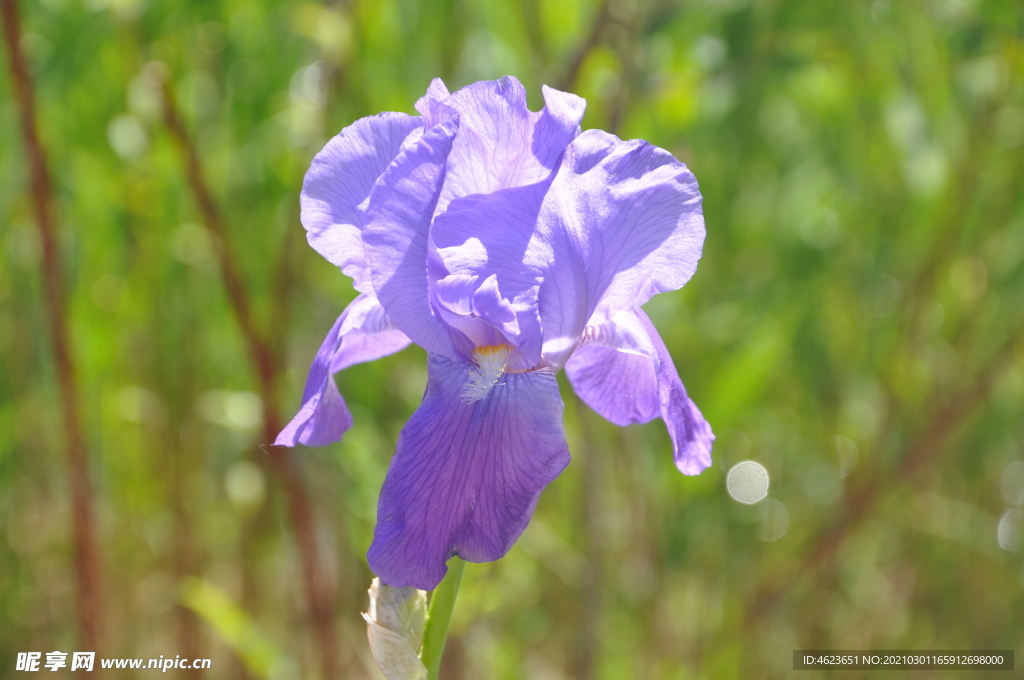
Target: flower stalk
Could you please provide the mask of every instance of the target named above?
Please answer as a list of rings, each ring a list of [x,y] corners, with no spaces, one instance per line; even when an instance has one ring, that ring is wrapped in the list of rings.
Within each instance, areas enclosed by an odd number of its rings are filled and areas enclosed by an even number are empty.
[[[54,197],[45,153],[37,131],[34,93],[28,63],[21,49],[21,27],[16,0],[0,0],[0,9],[14,99],[20,114],[25,157],[29,168],[31,192],[42,252],[43,291],[61,407],[73,514],[78,616],[83,645],[91,649],[102,649],[101,629],[104,616],[100,586],[99,550],[93,515],[93,497],[89,479],[87,450],[79,411],[77,382],[68,322],[66,281],[61,259],[58,229],[53,207]]]
[[[438,680],[440,665],[450,626],[452,615],[465,569],[466,562],[456,557],[449,564],[448,573],[431,595],[429,603],[426,625],[420,657],[428,672],[428,680]]]
[[[179,111],[170,80],[160,67],[154,67],[149,71],[161,93],[164,122],[181,149],[187,180],[202,218],[202,222],[215,246],[222,282],[250,356],[258,381],[264,411],[262,439],[271,442],[280,429],[281,420],[276,395],[280,369],[280,353],[267,335],[258,327],[253,310],[254,305],[244,283],[237,258],[228,238],[228,227],[203,171],[198,149]],[[266,446],[265,450],[283,485],[301,564],[307,604],[315,631],[323,677],[337,678],[338,659],[335,645],[336,635],[333,620],[334,594],[326,578],[316,537],[314,513],[298,462],[290,451],[281,446]],[[287,282],[286,273],[278,273],[278,281]]]

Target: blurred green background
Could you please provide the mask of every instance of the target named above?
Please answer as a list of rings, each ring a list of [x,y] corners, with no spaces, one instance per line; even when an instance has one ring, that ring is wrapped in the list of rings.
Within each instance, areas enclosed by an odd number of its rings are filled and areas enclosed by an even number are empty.
[[[297,213],[302,175],[325,140],[355,119],[384,110],[409,111],[433,76],[452,87],[514,73],[539,108],[541,83],[574,91],[589,101],[583,128],[602,128],[668,148],[695,171],[705,199],[707,238],[698,274],[681,292],[660,295],[648,305],[687,386],[717,433],[713,467],[694,479],[676,473],[662,423],[616,429],[582,406],[562,380],[573,464],[546,490],[530,528],[504,560],[468,567],[443,668],[445,679],[573,679],[787,677],[794,649],[1024,649],[1024,30],[1024,9],[1018,0],[761,1],[407,0],[295,1],[43,0],[22,3],[23,40],[38,100],[38,125],[53,177],[102,576],[100,657],[209,656],[213,669],[178,674],[190,678],[319,678],[333,652],[339,678],[377,678],[360,618],[371,576],[365,564],[378,493],[399,430],[419,402],[425,383],[425,355],[416,347],[337,377],[357,423],[337,446],[295,450],[325,586],[313,595],[324,615],[315,617],[281,470],[260,447],[268,419],[292,416],[315,348],[353,293],[349,280],[307,246]],[[87,650],[76,617],[72,502],[25,152],[6,57],[0,93],[0,666],[8,678],[19,651]],[[211,237],[158,87],[161,73],[173,95],[228,235]],[[274,378],[261,384],[222,282],[219,246],[235,259]],[[772,479],[768,498],[750,506],[732,500],[725,484],[728,469],[746,459],[762,464]],[[920,671],[919,678],[962,677],[956,672]]]

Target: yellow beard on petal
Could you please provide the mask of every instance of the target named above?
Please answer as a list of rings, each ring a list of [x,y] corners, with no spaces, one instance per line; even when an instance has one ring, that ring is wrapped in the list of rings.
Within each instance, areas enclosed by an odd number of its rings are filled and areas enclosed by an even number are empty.
[[[508,345],[502,344],[476,347],[473,352],[473,358],[475,365],[469,371],[469,382],[465,385],[462,395],[463,400],[469,402],[478,401],[486,397],[495,386],[499,384],[514,354],[515,350]]]

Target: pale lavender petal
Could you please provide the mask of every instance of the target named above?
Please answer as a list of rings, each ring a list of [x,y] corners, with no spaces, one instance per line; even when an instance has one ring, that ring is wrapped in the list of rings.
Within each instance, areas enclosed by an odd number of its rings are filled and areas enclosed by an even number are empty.
[[[405,334],[395,328],[384,310],[376,299],[371,296],[363,295],[356,298],[347,309],[348,314],[340,330],[341,343],[334,356],[331,366],[332,374],[354,365],[375,360],[392,354],[408,346],[412,342]]]
[[[570,460],[562,424],[563,408],[555,377],[548,371],[508,374],[484,399],[468,403],[462,396],[471,364],[430,356],[428,387],[423,402],[401,433],[378,503],[378,520],[368,558],[371,569],[390,587],[413,586],[426,590],[434,589],[447,571],[445,562],[454,555],[473,562],[493,561],[505,555],[527,525],[542,489],[562,471]]]
[[[447,212],[436,219],[433,235],[441,259],[449,272],[484,276],[497,275],[505,295],[513,302],[523,334],[543,331],[543,365],[559,369],[570,356],[588,325],[598,325],[622,310],[637,307],[657,293],[680,287],[692,276],[701,252],[705,232],[699,194],[693,175],[667,152],[638,140],[624,142],[606,133],[593,130],[583,133],[569,146],[557,175],[552,180],[454,201]],[[540,316],[536,326],[527,316],[531,312]]]
[[[343,312],[329,331],[314,360],[307,378],[300,410],[278,435],[274,445],[293,446],[300,443],[312,446],[324,445],[338,440],[352,426],[352,418],[331,376],[330,367],[334,356],[341,342],[340,329],[345,317]]]
[[[496,275],[492,274],[483,281],[473,295],[472,302],[473,314],[495,328],[507,338],[511,339],[519,336],[520,332],[515,311],[509,301],[502,295]]]
[[[479,276],[458,274],[450,275],[443,272],[443,277],[434,281],[430,288],[434,309],[449,329],[449,337],[453,347],[458,354],[467,360],[471,359],[473,350],[475,346],[498,344],[505,341],[498,339],[499,335],[495,329],[482,320],[472,316],[473,306],[472,296],[479,284]]]
[[[358,120],[329,141],[313,160],[304,180],[300,201],[302,222],[307,231],[307,237],[313,248],[353,279],[355,288],[365,294],[373,291],[360,230],[363,224],[365,203],[376,181],[397,155],[402,145],[423,127],[422,119],[402,113],[387,112]]]
[[[648,422],[660,415],[657,371],[654,360],[648,356],[621,351],[611,347],[590,344],[579,347],[573,354],[565,366],[566,373],[577,395],[594,410],[612,423],[621,426]]]
[[[501,286],[501,294],[515,314],[517,332],[505,334],[517,347],[523,361],[530,367],[539,365],[543,339],[538,308],[538,297],[542,271],[524,260],[536,227],[538,216],[548,181],[526,186],[500,190],[488,195],[480,195],[457,199],[449,206],[449,210],[435,219],[432,235],[438,256],[451,274],[493,279]]]
[[[698,474],[711,464],[711,449],[714,438],[709,425],[687,394],[672,360],[659,334],[643,311],[638,308],[623,311],[601,325],[588,327],[583,342],[565,365],[567,375],[577,394],[592,408],[608,420],[618,425],[646,422],[660,415],[666,424],[673,444],[674,459],[679,470],[688,475]]]
[[[568,143],[580,134],[580,126],[586,107],[586,101],[577,95],[559,90],[543,85],[541,90],[546,105],[541,111],[534,129],[531,141],[531,151],[544,167],[553,167],[561,158]]]
[[[578,96],[544,87],[545,107],[539,112],[528,111],[524,87],[516,78],[508,76],[495,81],[481,81],[460,89],[442,101],[438,99],[441,91],[432,89],[422,101],[421,113],[427,111],[426,101],[437,102],[458,112],[460,120],[459,134],[453,146],[448,165],[448,175],[436,209],[436,214],[443,212],[451,201],[462,196],[490,193],[499,189],[525,185],[541,181],[551,175],[567,145],[579,134],[579,126],[585,107],[585,101]]]
[[[417,142],[404,148],[381,177],[372,191],[366,211],[366,224],[362,232],[377,297],[395,326],[427,351],[455,358],[447,327],[436,315],[430,301],[428,287],[428,239],[431,220],[440,190],[445,178],[445,166],[458,126],[456,119],[428,129]]]
[[[396,328],[373,335],[357,334],[344,337],[340,348],[335,355],[331,368],[331,373],[336,373],[353,365],[372,361],[398,352],[411,344],[410,338]]]
[[[450,274],[434,282],[431,291],[436,309],[447,325],[459,333],[452,333],[452,342],[467,359],[471,358],[474,347],[492,345],[515,344],[519,331],[516,315],[510,302],[501,295],[495,275],[483,280],[478,276],[462,274]],[[528,368],[531,366],[520,366],[517,361],[513,368]]]
[[[429,128],[446,121],[456,111],[446,103],[450,94],[444,82],[439,78],[434,78],[423,97],[418,100],[415,105],[416,110],[420,113]]]
[[[570,145],[541,209],[537,233],[526,258],[542,269],[545,281],[540,296],[540,314],[545,338],[544,358],[556,368],[568,357],[586,325],[600,325],[622,310],[639,307],[655,294],[680,288],[692,277],[701,254],[705,232],[700,195],[693,173],[666,151],[639,140],[624,141],[600,130],[587,130]]]
[[[451,274],[435,282],[432,288],[432,293],[438,306],[455,314],[464,316],[472,313],[472,297],[479,285],[479,277],[471,274]]]
[[[386,356],[409,345],[409,339],[391,327],[381,307],[373,297],[365,294],[357,297],[338,318],[327,335],[314,360],[307,379],[300,410],[276,438],[275,445],[295,446],[298,442],[312,447],[337,442],[352,425],[352,419],[332,377],[332,373],[354,364]]]

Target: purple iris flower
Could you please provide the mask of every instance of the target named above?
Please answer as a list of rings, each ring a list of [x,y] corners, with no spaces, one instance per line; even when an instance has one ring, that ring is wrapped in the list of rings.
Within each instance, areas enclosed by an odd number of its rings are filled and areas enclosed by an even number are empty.
[[[544,109],[529,112],[523,85],[513,77],[472,84],[452,94],[438,78],[415,106],[420,116],[389,112],[359,119],[331,140],[313,160],[301,194],[301,218],[311,246],[351,278],[360,294],[336,320],[312,364],[300,411],[279,435],[276,445],[323,445],[339,440],[353,421],[331,375],[354,364],[383,357],[415,343],[429,352],[428,383],[422,403],[402,430],[378,502],[378,520],[368,558],[371,569],[388,585],[432,589],[443,579],[450,556],[481,563],[503,557],[525,528],[542,491],[570,462],[556,373],[564,367],[577,394],[600,415],[620,426],[663,418],[672,440],[676,467],[685,474],[697,474],[711,464],[712,431],[686,392],[662,340],[641,307],[652,295],[682,287],[695,272],[705,235],[700,195],[694,175],[668,152],[640,140],[624,141],[601,130],[580,131],[585,102],[579,96],[544,87]]]

